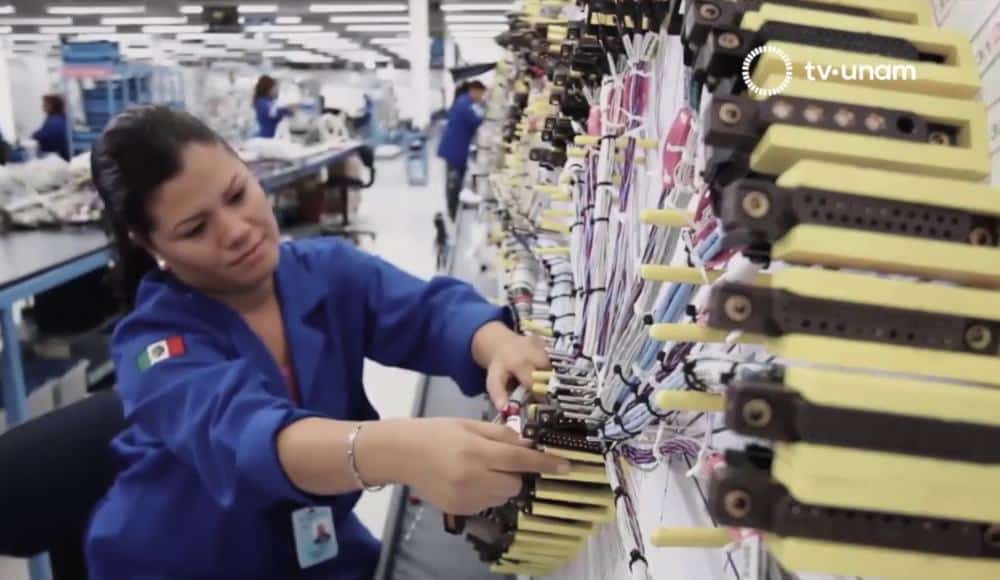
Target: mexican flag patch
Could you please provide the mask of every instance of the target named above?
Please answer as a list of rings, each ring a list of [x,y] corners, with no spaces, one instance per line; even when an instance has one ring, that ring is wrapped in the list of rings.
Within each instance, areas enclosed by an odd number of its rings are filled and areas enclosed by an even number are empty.
[[[183,340],[180,336],[174,336],[154,343],[149,345],[137,360],[139,370],[143,372],[147,370],[154,365],[168,359],[180,356],[185,353],[185,346]]]

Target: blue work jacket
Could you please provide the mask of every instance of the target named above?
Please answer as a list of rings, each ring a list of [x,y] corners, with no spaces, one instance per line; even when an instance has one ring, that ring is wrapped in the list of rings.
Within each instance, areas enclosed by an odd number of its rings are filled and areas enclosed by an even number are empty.
[[[342,580],[370,578],[377,564],[379,544],[352,512],[361,492],[327,497],[312,496],[294,487],[279,464],[275,435],[291,422],[313,416],[344,420],[373,420],[378,416],[365,395],[362,379],[364,358],[429,374],[451,376],[468,396],[484,392],[485,375],[471,356],[471,341],[478,328],[492,320],[511,321],[507,311],[487,303],[467,284],[444,276],[425,282],[339,240],[319,239],[282,244],[275,280],[302,404],[294,404],[275,358],[237,312],[159,272],[148,275],[141,284],[136,309],[120,323],[112,338],[112,352],[129,427],[111,444],[126,465],[92,517],[85,547],[91,580],[189,580],[318,578]],[[291,512],[307,506],[330,506],[340,553],[335,559],[301,570],[295,551]],[[177,336],[183,341],[183,352],[148,367],[147,347]],[[347,461],[336,457],[317,460]]]
[[[266,97],[260,97],[255,100],[254,105],[257,120],[259,127],[259,136],[265,138],[274,138],[276,131],[278,125],[284,117],[290,114],[290,109],[283,107],[277,107],[273,99]]]
[[[53,153],[57,154],[65,160],[69,160],[69,138],[67,130],[67,123],[65,115],[51,114],[46,116],[42,126],[32,135],[33,139],[39,144],[39,153]]]
[[[477,130],[483,119],[478,107],[468,94],[462,94],[455,101],[449,113],[447,123],[437,151],[438,156],[444,159],[448,165],[455,167],[466,167],[471,145]]]

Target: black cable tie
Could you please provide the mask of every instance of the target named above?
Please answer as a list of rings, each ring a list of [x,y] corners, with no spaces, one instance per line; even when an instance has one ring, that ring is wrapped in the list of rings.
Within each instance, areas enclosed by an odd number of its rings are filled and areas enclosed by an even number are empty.
[[[575,313],[565,313],[567,314],[558,315],[558,316],[554,315],[550,315],[550,322],[554,322],[563,318],[571,317],[575,316]]]
[[[685,312],[688,317],[694,322],[697,318],[697,314],[698,314],[696,306],[692,304],[688,304],[685,308]]]
[[[622,485],[618,485],[620,486],[615,487],[613,491],[614,500],[615,504],[620,498],[625,497],[627,498],[627,492]]]
[[[593,218],[591,219],[591,223],[595,224],[601,222],[610,222],[610,218],[608,217],[603,217],[601,218]]]
[[[599,142],[603,142],[605,140],[614,140],[618,138],[614,135],[607,135],[600,137]]]
[[[611,181],[602,181],[597,183],[596,182],[595,187],[603,187],[601,186],[615,187],[616,184]]]
[[[626,378],[620,365],[616,364],[613,368],[613,372],[617,375],[620,380],[624,382],[629,389],[632,394],[637,396],[637,390],[641,383],[638,382],[634,383],[631,382]]]
[[[604,287],[598,287],[594,288],[591,288],[585,291],[587,295],[598,292],[606,292],[608,288]]]
[[[642,319],[643,324],[647,326],[654,324],[654,319],[652,315],[650,314],[645,314]]]
[[[654,391],[651,389],[637,396],[637,400],[644,405],[649,413],[658,419],[661,420],[667,417],[670,412],[662,413],[655,409],[650,402],[650,396]]]
[[[624,425],[623,420],[621,416],[616,414],[614,417],[614,421],[625,434],[629,437],[635,437],[642,433],[640,431],[633,431],[629,429]]]
[[[633,565],[640,560],[644,565],[648,567],[648,563],[646,559],[642,553],[637,549],[633,549],[630,555],[629,570],[631,573]]]
[[[610,416],[614,415],[614,413],[605,408],[602,401],[601,397],[596,397],[595,400],[596,405],[600,411],[602,411],[605,415]]]
[[[569,226],[571,231],[575,228],[583,226],[585,224],[581,221],[578,221],[573,223]]]
[[[685,361],[683,364],[682,371],[684,375],[685,382],[689,389],[703,392],[708,390],[708,386],[698,378],[694,371],[696,364],[692,361]]]
[[[553,301],[557,299],[569,298],[573,298],[575,296],[573,292],[569,292],[571,293],[565,294],[553,295],[549,296],[549,301]]]

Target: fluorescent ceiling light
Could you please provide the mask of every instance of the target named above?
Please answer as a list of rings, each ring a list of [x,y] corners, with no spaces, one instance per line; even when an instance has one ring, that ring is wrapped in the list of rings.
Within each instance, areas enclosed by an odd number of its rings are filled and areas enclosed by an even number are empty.
[[[475,24],[461,24],[459,25],[450,25],[447,27],[450,32],[501,32],[509,29],[508,27],[503,25]]]
[[[62,5],[64,6],[50,6],[46,8],[47,13],[57,15],[83,15],[102,14],[106,15],[117,14],[140,14],[146,11],[145,5],[133,5],[125,6],[123,5],[99,6]]]
[[[497,12],[512,11],[515,7],[515,3],[510,2],[508,3],[499,3],[477,4],[461,3],[443,4],[440,9],[445,12],[483,12],[488,11]]]
[[[329,23],[340,24],[350,24],[379,23],[383,24],[398,23],[408,24],[410,20],[409,16],[391,16],[369,15],[363,15],[359,16],[333,16],[329,18]]]
[[[81,34],[71,39],[75,42],[87,42],[107,40],[124,44],[143,44],[148,45],[153,39],[151,35],[140,33],[121,33],[112,35],[100,34]]]
[[[3,38],[16,42],[41,42],[45,41],[50,42],[57,42],[59,39],[57,35],[49,34],[27,33],[21,33],[17,34],[9,34]]]
[[[124,26],[131,25],[161,25],[184,24],[188,22],[187,17],[183,16],[179,17],[107,17],[101,19],[101,24],[106,25],[120,25]]]
[[[282,58],[293,62],[308,63],[331,63],[335,60],[328,56],[320,55],[310,51],[298,50],[279,50],[277,51],[265,51],[261,54],[267,58]]]
[[[275,19],[275,23],[281,25],[299,24],[302,22],[302,18],[299,16],[280,16]]]
[[[200,5],[182,5],[180,8],[180,12],[183,14],[201,14],[203,11],[203,7]]]
[[[453,23],[507,23],[508,21],[506,17],[502,15],[468,14],[445,14],[445,22],[450,24]]]
[[[496,31],[460,31],[458,32],[454,32],[450,35],[456,40],[465,39],[493,39],[500,33]]]
[[[0,26],[0,34],[9,34],[13,32],[13,28],[9,26]]]
[[[204,33],[207,29],[207,27],[203,25],[153,25],[151,26],[144,26],[142,29],[143,32],[153,34],[173,34],[196,33]]]
[[[316,13],[356,13],[360,12],[375,13],[408,12],[408,5],[403,3],[395,4],[339,4],[313,4],[309,6],[309,11]]]
[[[38,29],[40,33],[45,34],[111,34],[116,32],[115,26],[43,26]]]
[[[69,17],[43,17],[39,18],[17,17],[10,17],[6,18],[0,18],[0,25],[14,25],[37,26],[61,26],[73,24],[73,19]]]
[[[321,32],[298,33],[292,32],[278,32],[270,34],[269,38],[273,39],[293,41],[316,40],[339,38],[339,34],[334,31],[325,31]]]
[[[369,40],[370,44],[383,45],[409,45],[410,41],[409,37],[387,37],[383,38],[374,38]]]
[[[298,33],[321,32],[323,29],[322,25],[277,25],[266,24],[262,25],[253,25],[246,27],[248,32],[255,32]]]
[[[409,25],[395,25],[391,24],[381,25],[375,25],[355,24],[346,26],[346,30],[352,32],[407,32],[411,29]]]
[[[12,5],[0,5],[0,14],[14,14],[16,10],[14,6]]]
[[[242,14],[250,14],[273,13],[278,11],[278,6],[275,4],[242,4],[238,6],[238,12]]]

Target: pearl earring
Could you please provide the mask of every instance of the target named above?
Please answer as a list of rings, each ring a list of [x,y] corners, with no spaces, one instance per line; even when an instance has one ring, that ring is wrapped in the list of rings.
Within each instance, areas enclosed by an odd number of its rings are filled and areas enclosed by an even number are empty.
[[[167,266],[166,262],[162,258],[158,258],[156,261],[158,266],[160,270],[166,270],[166,266]]]

